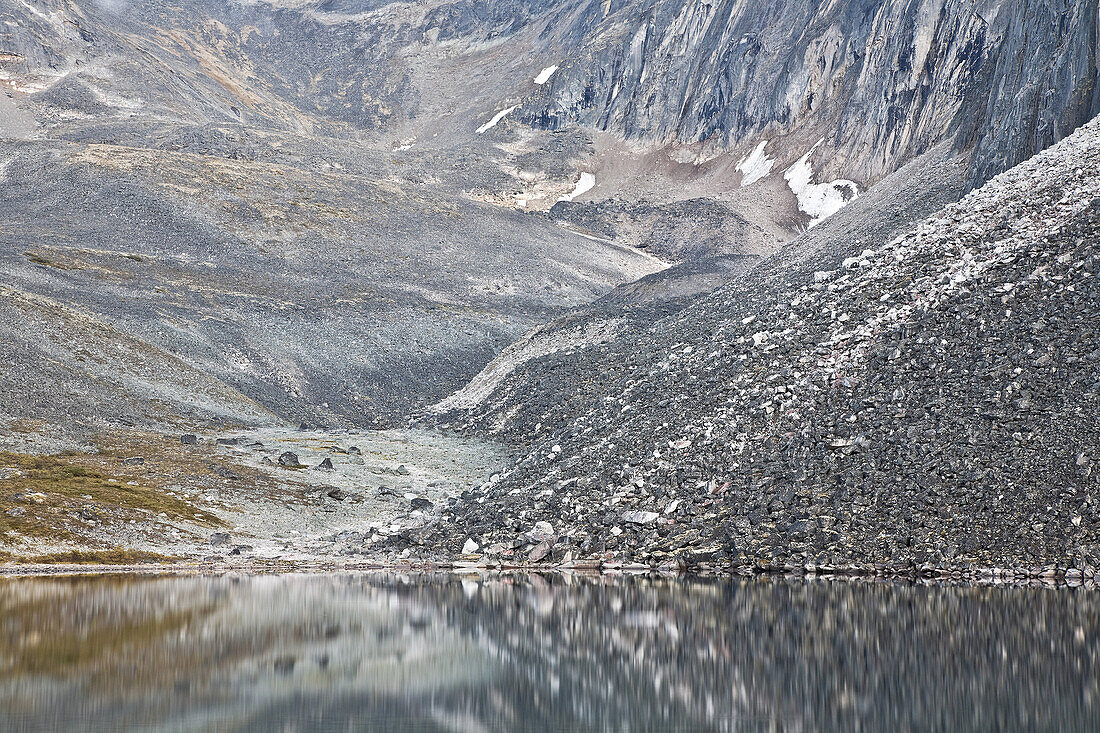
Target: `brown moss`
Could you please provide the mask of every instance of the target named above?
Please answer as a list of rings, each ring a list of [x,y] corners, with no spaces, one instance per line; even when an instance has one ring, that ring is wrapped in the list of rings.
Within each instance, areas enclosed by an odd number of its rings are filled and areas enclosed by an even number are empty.
[[[66,541],[81,540],[81,526],[72,519],[76,512],[91,512],[98,522],[149,517],[144,513],[163,514],[167,519],[192,522],[206,526],[225,526],[223,522],[200,508],[145,483],[133,481],[130,477],[106,472],[105,467],[86,464],[103,459],[79,453],[39,456],[0,452],[0,467],[17,470],[19,474],[0,483],[0,535],[13,532],[26,537]],[[11,510],[23,509],[21,516],[12,516]]]
[[[28,251],[24,253],[32,263],[40,266],[49,267],[56,269],[65,270],[81,269],[80,267],[70,262],[61,262],[50,259],[40,252]]]
[[[46,421],[27,418],[17,418],[10,420],[7,424],[6,429],[10,432],[24,434],[34,434],[42,432],[49,427]]]
[[[132,550],[120,548],[114,548],[109,550],[95,551],[71,551],[51,553],[28,557],[21,557],[15,558],[15,562],[22,564],[69,564],[92,565],[123,565],[160,564],[176,562],[182,558],[152,552]]]

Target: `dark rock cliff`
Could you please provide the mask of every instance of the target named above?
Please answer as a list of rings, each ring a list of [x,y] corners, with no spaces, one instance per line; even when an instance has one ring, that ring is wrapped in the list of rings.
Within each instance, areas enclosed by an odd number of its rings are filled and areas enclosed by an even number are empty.
[[[839,3],[828,0],[768,0],[761,2],[682,0],[602,3],[592,0],[584,19],[560,33],[584,35],[579,47],[521,113],[526,123],[556,129],[577,122],[632,139],[735,147],[759,139],[796,135],[804,138],[799,154],[823,136],[826,142],[822,158],[826,172],[872,183],[952,135],[962,147],[975,147],[972,180],[982,181],[1056,142],[1100,111],[1100,97],[1096,92],[1098,11],[1096,0],[861,0]],[[593,28],[586,25],[606,11]]]

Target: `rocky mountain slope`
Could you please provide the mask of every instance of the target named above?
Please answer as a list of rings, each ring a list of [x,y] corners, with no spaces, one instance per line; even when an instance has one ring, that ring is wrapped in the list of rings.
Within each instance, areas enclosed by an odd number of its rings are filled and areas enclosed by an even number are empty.
[[[498,481],[457,501],[426,541],[508,557],[571,553],[657,561],[700,558],[738,565],[887,565],[902,568],[924,563],[950,567],[1100,563],[1100,505],[1096,504],[1100,395],[1097,228],[1100,224],[1100,123],[1094,121],[1058,145],[1013,169],[884,245],[869,249],[854,240],[843,250],[775,269],[772,278],[742,277],[624,340],[609,339],[535,360],[506,378],[490,400],[497,425],[526,434],[532,449]]]
[[[626,282],[684,263],[678,272],[649,279],[629,296],[663,301],[710,288],[852,201],[855,196],[928,151],[955,151],[970,161],[959,180],[978,181],[1061,137],[1096,112],[1096,1],[1031,3],[938,1],[833,3],[661,1],[487,3],[465,0],[417,6],[383,2],[182,2],[169,6],[145,0],[21,0],[0,5],[0,205],[8,214],[0,225],[1,284],[20,297],[75,309],[214,379],[240,403],[255,402],[280,419],[343,426],[392,424],[455,389],[523,333]],[[37,398],[11,381],[12,397],[1,409],[9,419],[27,415]],[[89,424],[114,412],[93,399],[76,419]],[[917,195],[959,186],[937,175]],[[176,417],[211,421],[215,412],[185,408]],[[81,368],[75,352],[59,360],[75,375]],[[5,348],[0,356],[26,361],[30,352]],[[152,414],[133,394],[129,413]],[[168,404],[188,403],[185,389],[173,391]],[[94,395],[96,376],[78,379]]]
[[[0,121],[0,255],[3,285],[18,302],[44,304],[39,316],[75,311],[153,355],[181,363],[204,377],[161,384],[162,403],[151,406],[147,389],[105,393],[102,374],[81,356],[102,346],[79,330],[45,351],[29,318],[10,321],[0,357],[17,366],[5,375],[0,419],[33,418],[88,435],[118,424],[158,428],[183,421],[198,425],[276,420],[343,426],[393,424],[419,404],[439,398],[463,383],[504,346],[549,317],[667,265],[650,255],[586,236],[493,202],[488,193],[510,185],[494,150],[470,130],[432,150],[400,143],[406,133],[391,118],[414,114],[409,68],[393,79],[385,62],[363,63],[378,48],[383,58],[408,47],[412,25],[382,7],[346,14],[310,7],[196,2],[179,4],[39,1],[0,5],[0,81],[5,106]],[[541,154],[563,192],[573,186],[570,160],[584,152],[583,134],[564,144],[548,134],[528,141],[523,155],[536,162]],[[211,410],[200,397],[207,381],[249,410]],[[504,17],[484,20],[464,44],[509,23]],[[65,378],[30,380],[22,375],[60,372]],[[64,319],[50,321],[46,329],[64,329]]]
[[[1033,329],[1020,306],[994,319],[992,298],[1024,297],[1025,289],[988,293],[984,274],[1007,271],[994,245],[1026,251],[1027,226],[1049,220],[1089,232],[1089,211],[1059,209],[1043,196],[1079,183],[1067,206],[1091,191],[1091,173],[1064,162],[1070,153],[1092,160],[1091,132],[1031,166],[1032,192],[1010,176],[947,215],[986,233],[970,235],[939,222],[915,240],[909,229],[995,174],[1059,141],[1098,112],[1098,0],[812,0],[566,0],[391,2],[379,0],[0,0],[0,316],[0,442],[12,467],[34,460],[23,453],[112,445],[102,461],[129,460],[195,431],[205,443],[235,428],[283,429],[300,423],[343,430],[401,425],[431,405],[437,425],[490,434],[530,455],[501,482],[478,494],[440,547],[510,545],[543,519],[578,552],[711,553],[747,561],[867,559],[992,562],[980,549],[948,540],[947,522],[1002,481],[1021,535],[1003,536],[998,504],[984,508],[971,542],[993,542],[1015,563],[1039,560],[1093,553],[1091,508],[1071,498],[1069,475],[1052,493],[1028,494],[1032,476],[1060,477],[1065,456],[1088,479],[1090,423],[1047,398],[1070,400],[1065,378],[1092,362],[1067,346],[1039,365],[1012,360],[1056,345],[1057,312]],[[970,379],[988,378],[976,332],[946,309],[930,308],[917,330],[886,338],[880,296],[925,305],[912,283],[957,265],[939,250],[961,237],[985,270],[962,270],[975,284],[959,305],[1008,330],[991,358],[1001,397],[991,407]],[[401,518],[340,551],[421,541],[442,489],[392,509]],[[995,458],[976,476],[953,451],[970,439]],[[1037,505],[1074,526],[1044,547],[1050,523],[1033,520]],[[966,404],[1012,438],[988,448],[991,430],[956,411]],[[338,489],[357,475],[337,460],[317,481]],[[75,491],[50,507],[77,523],[87,522]],[[919,369],[956,368],[930,393]],[[898,477],[923,490],[897,499],[883,489]],[[1055,257],[1071,251],[1059,233],[1045,230]],[[1019,417],[1033,407],[1065,433]],[[1083,272],[1055,259],[1049,272],[1074,279]],[[889,357],[851,351],[860,335]],[[25,513],[26,491],[0,497]],[[852,322],[870,329],[834,343]],[[964,367],[927,341],[933,332]],[[910,259],[894,264],[882,258],[900,247]],[[211,490],[225,475],[200,469]],[[1039,452],[1030,432],[1056,446]]]
[[[0,187],[0,205],[8,214],[0,225],[0,254],[6,287],[85,311],[149,345],[150,350],[169,353],[289,420],[328,424],[375,424],[393,420],[421,400],[446,394],[518,336],[561,309],[591,301],[614,285],[665,266],[650,256],[574,235],[548,222],[496,207],[472,202],[440,187],[435,190],[365,170],[378,153],[313,148],[309,161],[241,159],[128,145],[46,142],[0,144],[7,163]],[[19,400],[0,408],[18,416]],[[324,172],[322,159],[341,168]]]

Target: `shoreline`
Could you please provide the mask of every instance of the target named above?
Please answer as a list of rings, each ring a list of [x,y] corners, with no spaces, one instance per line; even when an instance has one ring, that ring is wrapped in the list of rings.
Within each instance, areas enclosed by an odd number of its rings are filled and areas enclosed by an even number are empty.
[[[684,566],[659,566],[611,561],[583,561],[566,564],[512,563],[469,561],[424,561],[414,562],[370,561],[347,563],[280,559],[266,562],[229,563],[225,562],[191,562],[136,564],[0,564],[0,578],[106,575],[157,576],[162,575],[291,574],[402,573],[442,574],[464,576],[473,574],[516,575],[551,575],[595,577],[641,577],[672,579],[797,579],[839,582],[871,582],[904,585],[937,585],[985,587],[1034,587],[1094,590],[1100,587],[1100,571],[1050,566],[1039,568],[973,568],[966,570],[956,568],[925,566],[902,568],[855,566],[718,566],[702,563],[689,568]]]

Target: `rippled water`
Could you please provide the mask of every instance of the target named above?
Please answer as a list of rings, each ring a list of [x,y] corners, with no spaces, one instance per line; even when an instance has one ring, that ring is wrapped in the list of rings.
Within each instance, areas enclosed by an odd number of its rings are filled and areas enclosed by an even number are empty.
[[[0,578],[0,731],[382,731],[925,730],[1100,730],[1100,595],[1071,589],[945,588],[797,581],[686,581],[542,577],[462,579],[451,576],[333,575],[325,576]]]

